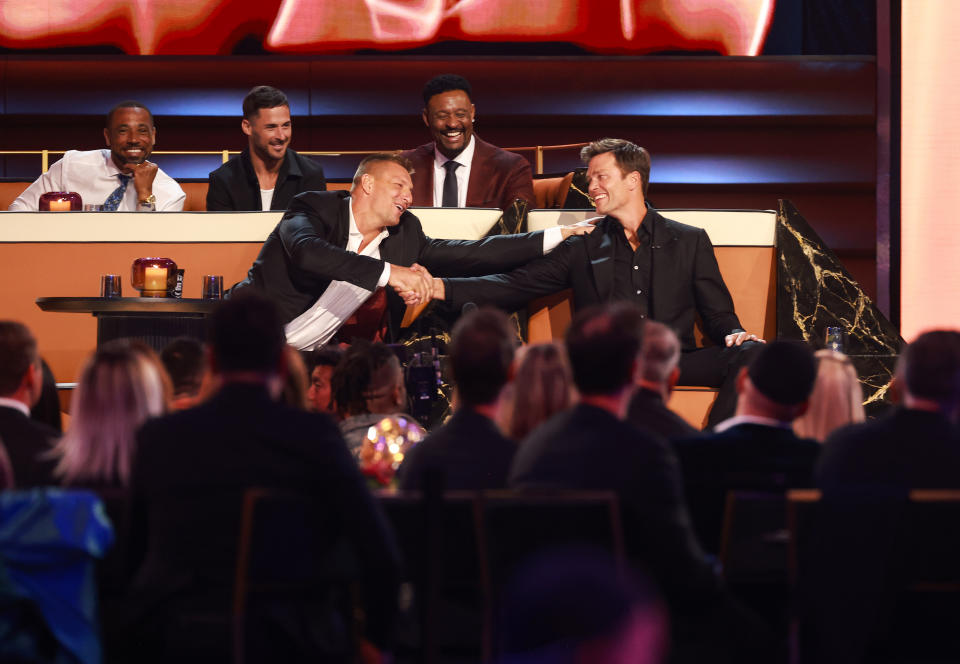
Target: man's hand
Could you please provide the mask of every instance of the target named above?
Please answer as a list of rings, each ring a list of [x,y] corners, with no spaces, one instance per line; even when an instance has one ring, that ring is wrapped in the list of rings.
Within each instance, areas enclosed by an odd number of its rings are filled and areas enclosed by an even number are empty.
[[[603,217],[594,218],[582,221],[575,224],[562,226],[561,229],[562,237],[564,240],[574,235],[584,235],[592,232],[595,228],[595,222]]]
[[[152,193],[152,186],[159,169],[157,164],[147,161],[136,164],[127,164],[126,172],[133,176],[133,184],[137,193],[138,201],[142,201],[148,198]]]
[[[755,341],[761,343],[765,343],[765,340],[758,337],[745,331],[728,334],[725,338],[725,343],[727,347],[738,346],[742,345],[745,341]]]
[[[429,301],[433,290],[433,278],[426,269],[417,264],[407,267],[391,264],[390,276],[388,285],[394,289],[407,305],[413,305]]]

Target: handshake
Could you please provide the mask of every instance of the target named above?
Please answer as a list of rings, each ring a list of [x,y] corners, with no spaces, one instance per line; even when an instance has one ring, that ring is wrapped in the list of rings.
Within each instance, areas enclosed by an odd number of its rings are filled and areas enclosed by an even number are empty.
[[[419,305],[428,303],[433,299],[445,299],[445,290],[441,279],[432,277],[428,270],[415,262],[410,268],[391,263],[388,285],[394,289],[407,305]]]

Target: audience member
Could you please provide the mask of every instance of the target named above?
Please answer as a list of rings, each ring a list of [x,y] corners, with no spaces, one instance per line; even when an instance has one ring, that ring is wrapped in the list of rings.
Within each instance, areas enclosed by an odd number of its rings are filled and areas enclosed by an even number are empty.
[[[396,415],[414,419],[404,414],[407,409],[407,395],[403,370],[397,357],[390,348],[379,342],[372,343],[359,341],[346,351],[332,378],[333,397],[341,420],[340,429],[352,454],[358,456],[368,429],[386,417]]]
[[[565,352],[559,344],[540,344],[520,348],[514,363],[515,370],[513,380],[507,385],[505,403],[500,415],[501,428],[508,437],[516,441],[521,441],[534,429],[553,415],[570,407],[575,399],[576,393]]]
[[[571,548],[549,551],[535,556],[522,565],[506,588],[501,618],[500,664],[533,664],[564,662],[602,662],[610,664],[659,664],[666,661],[669,641],[667,614],[655,588],[643,573],[635,572],[623,574],[610,558],[592,550]]]
[[[925,332],[902,351],[894,378],[899,385],[903,400],[902,405],[883,418],[841,428],[828,437],[817,465],[815,477],[818,486],[825,489],[855,485],[876,485],[891,488],[943,488],[960,487],[960,446],[956,426],[960,405],[960,332],[949,330]]]
[[[4,447],[2,438],[0,438],[0,491],[10,489],[14,489],[15,487],[12,465]]]
[[[30,408],[36,404],[42,391],[42,370],[36,340],[27,327],[17,321],[0,321],[0,440],[5,448],[13,473],[14,485],[18,488],[28,488],[55,484],[53,474],[54,462],[49,456],[52,444],[61,435],[55,429],[30,418]]]
[[[289,101],[283,92],[273,87],[261,85],[253,87],[243,100],[241,128],[248,140],[247,148],[240,154],[210,173],[206,209],[212,211],[286,210],[294,196],[305,191],[326,190],[326,183],[322,167],[315,160],[300,155],[288,147],[292,137],[292,125]]]
[[[199,340],[186,336],[176,338],[165,346],[161,353],[161,360],[166,371],[172,382],[173,398],[171,406],[174,411],[190,407],[199,402],[199,397],[206,373],[206,362],[204,346]]]
[[[82,369],[71,409],[71,420],[67,431],[54,448],[58,460],[55,472],[64,484],[77,484],[109,487],[129,485],[135,452],[135,432],[147,419],[161,415],[165,410],[164,387],[158,368],[129,346],[115,343],[97,350]]]
[[[502,435],[495,422],[505,387],[508,383],[516,336],[508,318],[504,313],[493,309],[479,309],[462,316],[454,327],[448,352],[451,372],[455,387],[454,400],[457,407],[449,420],[410,450],[399,470],[399,485],[401,489],[420,489],[427,473],[438,471],[443,474],[445,488],[455,490],[493,489],[506,487],[507,474],[516,449],[516,443]]]
[[[700,540],[708,551],[718,552],[726,493],[733,489],[751,489],[781,491],[787,488],[810,486],[813,467],[821,447],[815,440],[798,438],[792,429],[792,421],[806,410],[816,375],[816,366],[812,350],[803,342],[779,340],[763,346],[748,367],[741,370],[737,382],[738,402],[735,416],[719,424],[710,436],[674,442],[683,472],[689,506]]]
[[[144,611],[138,656],[172,659],[173,640],[188,638],[174,631],[179,611],[229,613],[235,576],[242,494],[251,487],[274,488],[316,496],[318,504],[332,507],[323,523],[322,540],[334,542],[345,537],[356,559],[361,584],[366,638],[381,650],[388,646],[396,609],[398,563],[395,543],[378,508],[333,422],[325,416],[303,412],[280,403],[285,344],[281,319],[274,303],[250,294],[227,300],[212,314],[210,322],[210,370],[219,376],[223,387],[207,401],[194,408],[149,421],[140,429],[133,476],[135,505],[143,505],[149,548],[134,585]],[[332,602],[310,607],[310,630],[297,629],[308,617],[293,606],[279,621],[248,628],[247,637],[253,640],[251,660],[261,645],[277,661],[349,661],[345,652],[353,638],[351,625],[334,613]],[[230,654],[227,643],[219,650],[207,662]],[[283,565],[282,549],[276,563]],[[312,539],[304,532],[302,542]]]
[[[327,346],[316,349],[309,355],[308,368],[310,372],[310,384],[307,395],[309,409],[315,412],[323,412],[334,416],[336,412],[331,385],[332,377],[335,368],[343,356],[343,352],[339,348],[331,346]]]
[[[444,74],[433,78],[424,86],[422,118],[433,138],[432,142],[400,154],[413,163],[413,206],[507,208],[518,198],[533,206],[535,202],[530,164],[524,157],[498,148],[474,135],[475,110],[470,83],[460,75]]]
[[[46,192],[70,191],[79,193],[84,204],[102,205],[103,211],[178,211],[183,209],[186,196],[179,184],[148,159],[154,147],[157,133],[152,113],[142,103],[130,100],[118,103],[107,115],[104,133],[107,149],[84,151],[70,150],[15,199],[8,209],[12,211],[35,211],[39,209],[39,197]]]
[[[667,325],[647,319],[644,326],[644,338],[642,354],[642,369],[635,392],[628,407],[627,420],[635,425],[669,439],[696,437],[699,431],[666,406],[680,375],[679,362],[681,349],[678,337]]]
[[[853,364],[847,356],[841,353],[827,349],[816,351],[817,367],[817,375],[808,410],[802,415],[794,420],[793,429],[798,436],[811,438],[823,443],[831,432],[847,424],[863,422],[865,418],[863,403],[863,391]]]
[[[547,420],[520,444],[510,472],[509,483],[512,488],[608,489],[616,491],[621,501],[627,548],[632,557],[648,565],[669,597],[710,593],[717,589],[718,579],[712,566],[704,556],[692,532],[684,503],[678,466],[670,447],[663,439],[642,431],[623,421],[636,376],[641,367],[642,315],[638,309],[628,303],[587,309],[576,316],[565,338],[574,382],[580,394],[580,404]]]

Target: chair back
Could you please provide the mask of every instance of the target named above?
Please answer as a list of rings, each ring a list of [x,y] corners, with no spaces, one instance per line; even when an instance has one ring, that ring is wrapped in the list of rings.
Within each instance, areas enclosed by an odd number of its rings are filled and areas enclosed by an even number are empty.
[[[753,585],[765,584],[785,587],[787,583],[789,533],[786,520],[786,496],[781,492],[733,490],[727,492],[720,544],[719,555],[727,582],[736,585],[744,584]]]

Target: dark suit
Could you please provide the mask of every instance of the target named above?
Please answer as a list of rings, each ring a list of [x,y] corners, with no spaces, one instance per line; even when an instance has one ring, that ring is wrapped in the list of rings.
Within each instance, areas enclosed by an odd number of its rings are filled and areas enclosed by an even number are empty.
[[[399,470],[399,489],[420,489],[426,472],[432,469],[442,470],[444,476],[444,488],[451,490],[501,489],[506,487],[509,468],[517,447],[516,443],[503,435],[491,419],[463,406],[441,427],[435,430],[409,452]]]
[[[263,386],[227,384],[208,403],[147,422],[138,433],[132,484],[137,515],[145,515],[149,547],[134,584],[138,595],[152,608],[167,604],[177,608],[203,597],[222,609],[229,606],[235,571],[240,515],[240,497],[248,487],[275,487],[314,494],[333,510],[332,528],[328,525],[323,537],[334,541],[342,534],[353,547],[363,582],[368,638],[381,647],[387,642],[396,610],[398,556],[393,538],[334,422],[324,415],[303,412],[272,401]]]
[[[627,549],[631,557],[649,566],[658,581],[672,600],[695,600],[717,590],[717,578],[694,537],[684,502],[679,470],[676,459],[666,441],[636,428],[597,407],[582,404],[549,418],[520,444],[510,472],[509,481],[510,488],[549,488],[614,490],[620,499]]]
[[[710,415],[711,425],[733,414],[736,401],[734,382],[738,369],[747,364],[755,343],[749,342],[740,347],[726,348],[724,337],[732,332],[743,330],[720,272],[709,237],[704,230],[664,218],[650,206],[643,221],[655,238],[651,292],[648,297],[648,313],[651,318],[669,326],[677,333],[684,351],[680,361],[680,384],[720,387],[720,393]],[[495,304],[509,310],[517,309],[532,299],[572,288],[574,310],[611,301],[614,295],[614,245],[612,234],[622,232],[619,221],[609,216],[598,222],[593,233],[569,238],[549,254],[509,273],[473,279],[446,279],[446,300],[458,308],[467,302]],[[696,349],[694,322],[699,315],[705,335],[715,344],[712,348]]]
[[[207,211],[259,211],[263,209],[259,183],[247,149],[237,156],[210,173],[206,205]],[[305,191],[326,190],[326,182],[322,167],[314,160],[302,156],[288,148],[277,177],[269,210],[286,210],[294,196]]]
[[[529,162],[520,155],[503,150],[474,136],[475,145],[467,191],[466,207],[475,207],[507,209],[515,199],[524,199],[532,206],[536,201],[533,190],[532,171]],[[413,175],[413,206],[434,207],[434,178],[435,144],[431,142],[400,154],[412,161],[415,171]]]
[[[718,552],[726,492],[735,489],[748,489],[778,491],[793,488],[812,486],[812,470],[821,447],[816,440],[797,437],[791,429],[752,423],[742,423],[720,432],[694,439],[675,441],[674,447],[680,460],[688,503],[700,540],[709,551]]]
[[[815,478],[818,488],[827,489],[854,485],[874,485],[895,488],[949,488],[960,487],[960,440],[956,429],[947,418],[938,413],[902,408],[898,408],[883,418],[847,426],[832,433],[824,444],[822,453],[816,467]]]
[[[58,484],[53,475],[55,461],[44,457],[50,451],[55,440],[60,437],[60,433],[47,425],[34,421],[15,408],[0,406],[0,442],[6,450],[13,470],[15,486],[20,489],[54,485]]]
[[[660,393],[646,388],[637,388],[630,401],[626,420],[643,429],[668,439],[687,438],[699,435],[700,431],[666,406]]]
[[[295,197],[280,223],[268,237],[245,280],[234,286],[232,295],[249,288],[265,291],[279,306],[285,323],[291,321],[313,305],[332,280],[344,280],[371,291],[375,290],[385,262],[407,266],[417,262],[424,266],[435,276],[462,275],[479,275],[512,268],[542,255],[543,242],[542,233],[495,237],[479,241],[437,240],[426,237],[417,218],[408,211],[401,216],[399,224],[388,228],[389,235],[380,245],[381,260],[346,251],[349,228],[349,193],[344,191],[308,192]],[[405,308],[403,301],[392,289],[387,289],[390,334],[397,335]]]

